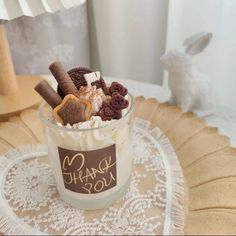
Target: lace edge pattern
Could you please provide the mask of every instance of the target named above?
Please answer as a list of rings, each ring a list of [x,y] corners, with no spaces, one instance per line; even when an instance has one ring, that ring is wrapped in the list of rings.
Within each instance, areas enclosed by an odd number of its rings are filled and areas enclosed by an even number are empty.
[[[184,204],[184,180],[181,168],[177,157],[174,150],[167,137],[163,135],[160,129],[156,127],[149,134],[158,147],[162,155],[166,170],[166,200],[165,218],[163,230],[163,235],[180,235],[184,234],[184,212],[183,208]],[[17,235],[24,234],[42,234],[42,232],[37,232],[37,230],[28,225],[15,215],[3,204],[4,197],[1,190],[0,198],[2,198],[0,202],[0,232]],[[18,159],[25,158],[32,155],[32,154],[40,156],[47,154],[47,149],[46,145],[28,145],[13,150],[1,156],[0,169],[0,179],[3,184],[4,174],[9,165],[10,165]],[[136,128],[144,131],[150,129],[150,122],[139,118],[136,118],[134,123]]]

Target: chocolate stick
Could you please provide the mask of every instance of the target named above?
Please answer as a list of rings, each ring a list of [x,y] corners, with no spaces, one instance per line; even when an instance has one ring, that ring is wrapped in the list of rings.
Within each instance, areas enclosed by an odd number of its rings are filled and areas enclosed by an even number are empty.
[[[34,89],[39,93],[42,98],[44,98],[44,99],[53,109],[60,104],[61,104],[62,100],[61,98],[53,89],[49,84],[47,81],[43,80],[36,85]]]
[[[49,69],[57,81],[59,86],[61,89],[64,95],[72,94],[75,95],[78,93],[78,89],[77,89],[69,75],[65,70],[60,62],[53,62],[49,67]]]

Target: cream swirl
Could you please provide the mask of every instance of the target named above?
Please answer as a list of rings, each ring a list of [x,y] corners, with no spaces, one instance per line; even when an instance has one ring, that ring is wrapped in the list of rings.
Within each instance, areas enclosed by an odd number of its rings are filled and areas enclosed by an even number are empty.
[[[86,99],[90,101],[92,105],[92,113],[93,115],[97,113],[101,107],[103,102],[108,100],[109,98],[110,97],[106,96],[101,88],[97,89],[96,86],[82,86],[79,90],[78,97],[81,99]]]
[[[83,129],[98,128],[99,126],[112,122],[110,121],[104,121],[100,118],[102,117],[96,116],[92,116],[90,119],[90,120],[82,122],[76,123],[72,125],[68,124],[65,126],[66,128],[77,129]],[[63,127],[63,125],[59,123],[57,123],[58,126]]]

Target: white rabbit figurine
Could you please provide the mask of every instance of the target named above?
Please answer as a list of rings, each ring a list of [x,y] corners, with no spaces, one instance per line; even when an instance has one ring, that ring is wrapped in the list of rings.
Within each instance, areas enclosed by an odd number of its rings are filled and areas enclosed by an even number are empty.
[[[160,59],[162,67],[167,70],[169,74],[169,87],[172,93],[171,98],[171,103],[180,106],[184,112],[190,111],[197,114],[199,116],[206,116],[214,113],[215,108],[216,104],[216,95],[215,91],[210,83],[209,78],[204,74],[200,73],[196,66],[194,65],[192,60],[192,56],[197,54],[203,51],[210,42],[212,37],[212,33],[207,33],[203,32],[195,35],[185,40],[182,47],[177,49],[173,49],[166,52]]]

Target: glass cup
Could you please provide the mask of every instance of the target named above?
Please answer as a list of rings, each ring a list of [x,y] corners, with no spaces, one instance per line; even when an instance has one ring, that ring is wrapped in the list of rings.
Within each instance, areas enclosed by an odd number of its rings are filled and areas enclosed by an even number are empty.
[[[52,110],[46,102],[41,104],[39,110],[40,118],[44,125],[46,138],[48,146],[48,154],[53,170],[57,187],[61,198],[69,204],[80,209],[99,209],[107,207],[120,197],[124,195],[129,185],[132,169],[132,142],[131,137],[132,119],[132,115],[134,108],[134,101],[132,96],[128,93],[129,107],[124,110],[122,118],[118,120],[113,120],[96,128],[82,129],[76,129],[64,126],[58,126],[52,119]]]

